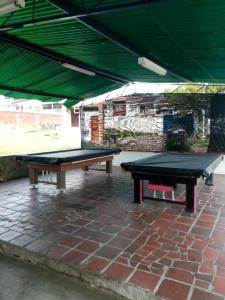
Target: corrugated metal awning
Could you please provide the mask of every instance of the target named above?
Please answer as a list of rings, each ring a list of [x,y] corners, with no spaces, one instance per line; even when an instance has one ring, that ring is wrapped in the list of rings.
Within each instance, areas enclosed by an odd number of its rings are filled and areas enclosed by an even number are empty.
[[[85,98],[90,98],[119,87],[132,81],[149,82],[180,82],[185,81],[219,83],[225,83],[225,53],[224,49],[225,41],[225,2],[221,0],[148,0],[128,0],[124,1],[108,0],[103,1],[91,0],[67,0],[63,1],[55,0],[26,0],[26,7],[13,13],[9,13],[0,17],[0,93],[15,98],[33,98],[45,101],[56,101],[66,98],[69,106]],[[138,62],[138,57],[144,57],[151,60],[167,70],[167,76],[162,76],[142,67]],[[63,62],[71,65],[87,70],[89,75],[63,67]]]

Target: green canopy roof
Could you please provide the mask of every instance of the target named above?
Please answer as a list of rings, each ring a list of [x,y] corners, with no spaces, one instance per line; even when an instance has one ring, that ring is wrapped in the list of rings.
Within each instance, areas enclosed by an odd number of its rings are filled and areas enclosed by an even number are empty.
[[[134,81],[158,83],[163,82],[194,82],[225,83],[225,2],[221,0],[126,0],[122,1],[110,0],[101,1],[97,0],[26,0],[26,8],[0,16],[0,94],[16,98],[33,98],[45,101],[57,101],[66,98],[69,106],[85,98],[93,97]],[[154,62],[167,70],[167,76],[158,75],[150,70],[144,68],[138,64],[138,57],[144,57]],[[94,76],[87,75],[64,67],[63,62],[86,70]]]

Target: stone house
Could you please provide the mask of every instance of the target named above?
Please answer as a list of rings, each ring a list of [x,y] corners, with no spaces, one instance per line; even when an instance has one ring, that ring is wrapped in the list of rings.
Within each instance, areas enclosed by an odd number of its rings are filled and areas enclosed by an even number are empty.
[[[82,131],[83,141],[90,141],[96,143],[105,143],[114,144],[124,147],[129,150],[163,151],[165,144],[165,137],[168,126],[168,122],[177,122],[184,122],[189,122],[189,131],[206,135],[209,131],[209,119],[205,118],[203,124],[199,117],[190,112],[180,121],[175,117],[179,115],[179,111],[174,110],[169,106],[167,97],[163,94],[135,94],[124,96],[104,101],[87,105],[78,105],[74,107],[74,111],[79,112]]]

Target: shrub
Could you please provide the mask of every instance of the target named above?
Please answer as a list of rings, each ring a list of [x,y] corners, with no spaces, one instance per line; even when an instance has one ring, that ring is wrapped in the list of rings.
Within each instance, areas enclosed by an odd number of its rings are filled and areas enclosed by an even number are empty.
[[[104,135],[104,139],[109,139],[112,135],[117,136],[117,138],[135,137],[142,136],[156,136],[160,135],[156,132],[143,132],[127,130],[108,129],[107,129],[106,128]]]
[[[167,138],[167,140],[166,147],[167,151],[190,151],[191,147],[191,146],[187,138],[183,136],[174,136]]]

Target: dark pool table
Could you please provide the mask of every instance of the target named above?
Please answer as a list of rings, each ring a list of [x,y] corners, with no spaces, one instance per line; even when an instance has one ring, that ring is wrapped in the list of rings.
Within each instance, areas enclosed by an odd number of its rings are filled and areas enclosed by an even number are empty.
[[[196,154],[166,153],[162,153],[138,160],[124,163],[120,166],[127,171],[131,172],[134,183],[134,201],[138,203],[142,203],[143,198],[148,198],[155,199],[152,197],[145,197],[143,193],[143,180],[148,180],[153,186],[161,186],[163,191],[163,187],[174,187],[175,189],[177,183],[186,184],[186,199],[185,203],[187,211],[193,212],[196,208],[196,190],[197,180],[199,177],[203,177],[207,185],[212,185],[213,177],[213,172],[222,160],[223,156],[219,154]],[[173,200],[173,202],[177,202]]]
[[[66,186],[66,181],[65,174],[66,170],[69,170],[77,168],[84,168],[86,171],[91,165],[102,162],[106,162],[106,169],[103,169],[108,173],[112,173],[112,162],[114,154],[119,154],[121,150],[117,148],[82,148],[80,149],[74,149],[58,151],[46,152],[31,154],[21,155],[17,155],[15,159],[23,161],[28,165],[30,183],[34,186],[39,182],[51,184],[55,184],[58,189],[64,189]],[[56,181],[53,180],[52,172],[56,173]],[[40,180],[38,174],[39,176],[40,171],[43,173]]]

